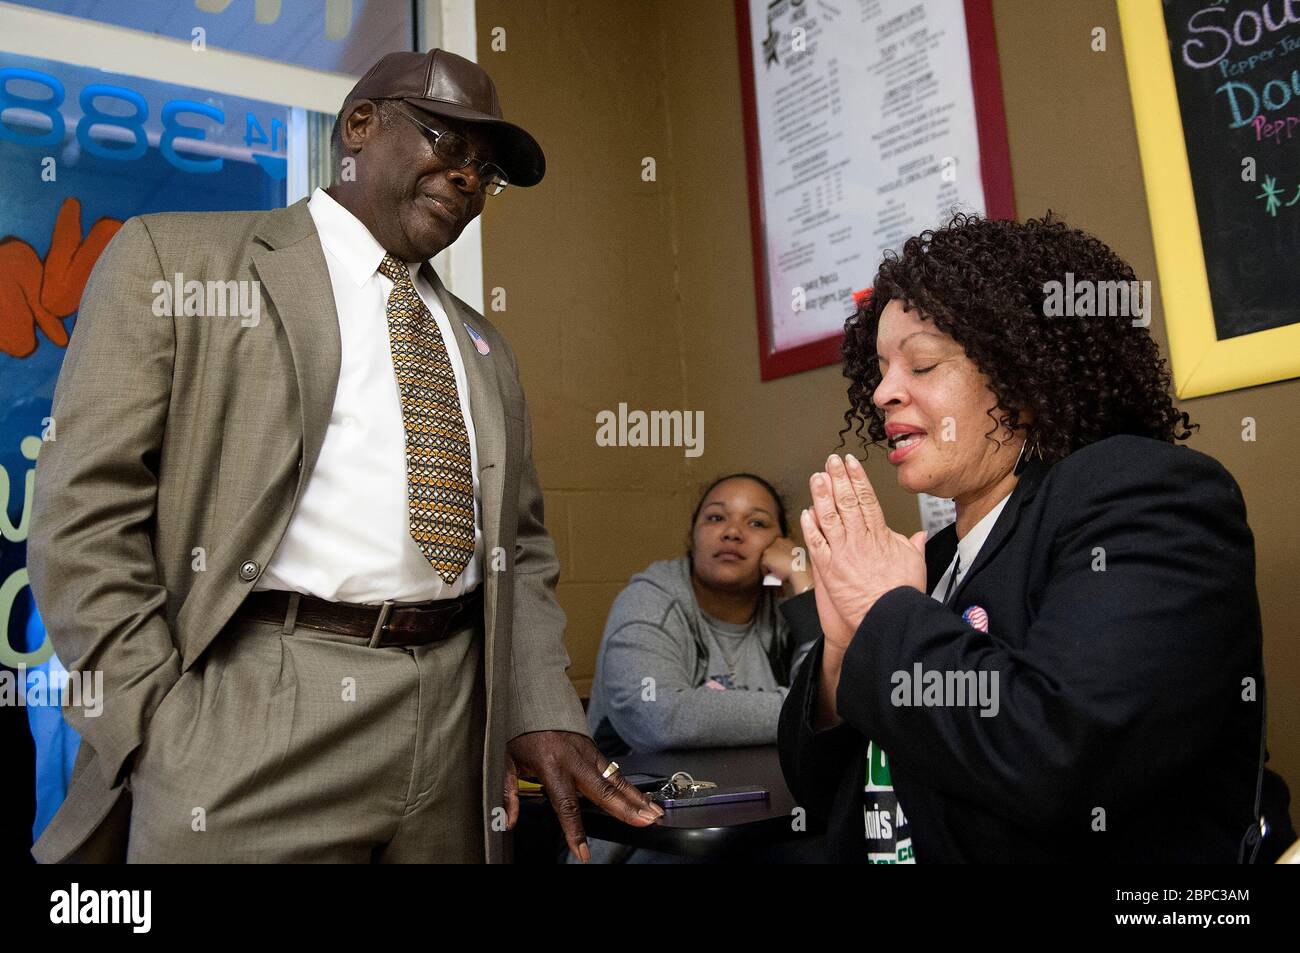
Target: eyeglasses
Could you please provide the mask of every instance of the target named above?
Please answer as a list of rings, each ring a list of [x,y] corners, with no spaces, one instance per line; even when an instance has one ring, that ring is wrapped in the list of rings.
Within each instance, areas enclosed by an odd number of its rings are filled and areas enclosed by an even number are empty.
[[[477,166],[479,183],[486,195],[498,195],[509,185],[509,179],[498,165],[478,159],[473,152],[470,142],[464,137],[453,132],[436,130],[416,118],[400,105],[401,100],[393,100],[399,103],[397,111],[423,131],[435,154],[450,168],[459,170],[473,163]]]

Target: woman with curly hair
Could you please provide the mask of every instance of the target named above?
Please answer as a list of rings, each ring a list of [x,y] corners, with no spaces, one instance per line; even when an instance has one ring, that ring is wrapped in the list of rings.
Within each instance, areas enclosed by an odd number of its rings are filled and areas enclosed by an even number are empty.
[[[810,481],[814,506],[802,514],[823,637],[807,658],[781,712],[780,745],[783,769],[800,804],[828,826],[827,845],[836,860],[866,862],[1235,861],[1258,850],[1262,696],[1261,628],[1255,584],[1253,542],[1240,491],[1231,476],[1212,458],[1180,446],[1193,427],[1168,397],[1169,373],[1144,325],[1129,312],[1054,317],[1045,305],[1057,282],[1103,291],[1111,281],[1134,287],[1134,271],[1103,243],[1049,215],[1022,223],[958,214],[945,226],[911,239],[882,262],[870,296],[846,324],[843,367],[850,382],[846,427],[869,445],[885,445],[902,487],[955,500],[957,522],[927,541],[891,531],[860,462],[834,455]]]

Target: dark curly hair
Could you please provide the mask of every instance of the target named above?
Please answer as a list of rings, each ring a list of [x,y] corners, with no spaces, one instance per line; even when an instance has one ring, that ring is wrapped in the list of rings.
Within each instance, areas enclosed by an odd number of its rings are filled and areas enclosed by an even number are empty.
[[[1096,237],[1068,226],[1050,213],[1022,223],[957,212],[945,226],[906,240],[901,255],[887,252],[868,295],[846,322],[843,355],[850,404],[840,438],[851,431],[867,446],[885,442],[884,412],[871,401],[881,378],[875,347],[881,312],[894,298],[917,310],[954,339],[987,378],[998,403],[989,438],[1003,425],[1015,432],[1028,422],[1028,438],[1049,464],[1104,437],[1121,434],[1145,436],[1169,442],[1187,439],[1195,427],[1186,413],[1176,410],[1169,395],[1170,373],[1149,333],[1125,315],[1098,317],[1049,317],[1044,313],[1048,282],[1066,282],[1066,272],[1073,273],[1075,282],[1134,282],[1134,270]]]

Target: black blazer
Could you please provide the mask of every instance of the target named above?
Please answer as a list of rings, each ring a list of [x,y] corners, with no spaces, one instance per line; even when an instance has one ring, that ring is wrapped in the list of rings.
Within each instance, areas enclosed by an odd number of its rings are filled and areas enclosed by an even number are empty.
[[[1200,453],[1150,439],[1119,435],[1090,445],[1049,468],[1037,461],[1026,469],[983,547],[946,606],[911,587],[899,587],[881,598],[863,620],[844,659],[836,703],[844,723],[820,733],[812,728],[823,643],[805,661],[782,710],[778,742],[787,784],[814,823],[827,826],[828,860],[865,862],[863,799],[866,744],[872,738],[887,752],[898,800],[908,817],[918,862],[1193,861],[1235,862],[1254,811],[1263,701],[1261,628],[1255,583],[1254,549],[1240,489],[1220,463]],[[892,675],[917,663],[925,670],[998,672],[999,711],[983,718],[978,707],[904,707],[891,705]],[[948,527],[926,544],[928,590],[936,584],[956,549],[955,527]],[[962,613],[974,605],[986,610],[987,635],[963,621]]]

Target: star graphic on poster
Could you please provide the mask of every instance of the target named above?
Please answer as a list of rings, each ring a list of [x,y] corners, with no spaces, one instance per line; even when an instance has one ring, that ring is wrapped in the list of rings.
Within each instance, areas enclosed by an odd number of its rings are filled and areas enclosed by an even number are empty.
[[[1269,215],[1276,217],[1277,209],[1281,204],[1280,196],[1282,192],[1273,176],[1267,176],[1263,186],[1263,191],[1255,198],[1266,199],[1266,210]]]
[[[773,64],[778,64],[778,46],[779,34],[773,30],[771,20],[769,20],[769,32],[767,36],[763,41],[763,45],[765,57],[765,66],[769,67]]]

